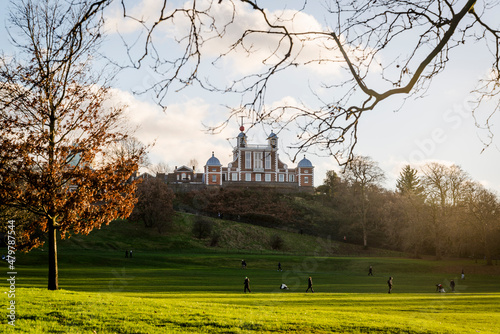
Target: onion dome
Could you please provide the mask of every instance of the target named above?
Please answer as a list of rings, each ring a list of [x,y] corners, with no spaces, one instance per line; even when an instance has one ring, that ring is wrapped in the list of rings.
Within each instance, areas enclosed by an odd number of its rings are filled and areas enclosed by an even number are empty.
[[[300,168],[307,167],[313,167],[313,166],[310,160],[306,159],[304,155],[304,158],[298,163],[298,167]]]
[[[219,159],[214,156],[214,152],[212,152],[212,157],[207,161],[206,166],[222,166],[222,165],[219,160]]]
[[[278,139],[277,135],[273,132],[271,132],[271,133],[268,137],[268,142],[270,146],[274,149],[276,149],[278,145]]]
[[[271,133],[268,138],[268,139],[277,138],[277,136],[272,130]]]

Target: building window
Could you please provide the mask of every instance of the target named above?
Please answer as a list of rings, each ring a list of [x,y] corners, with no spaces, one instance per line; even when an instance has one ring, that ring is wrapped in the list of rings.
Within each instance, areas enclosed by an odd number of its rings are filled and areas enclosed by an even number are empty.
[[[245,181],[251,181],[251,173],[246,173],[245,176]]]
[[[284,182],[284,174],[278,174],[279,176],[279,182]]]
[[[289,182],[295,182],[294,177],[293,173],[292,175],[291,173],[289,176]]]
[[[251,152],[245,152],[245,168],[247,169],[251,169],[252,164],[251,163]]]
[[[217,181],[217,176],[216,175],[212,175],[212,183],[216,183]]]
[[[232,180],[233,181],[237,181],[238,179],[238,173],[232,173],[232,178],[231,176]]]
[[[271,174],[265,174],[265,181],[267,182],[271,182]]]
[[[309,183],[309,178],[310,177],[306,176],[304,178],[304,183]]]
[[[304,174],[308,174],[309,172],[308,168],[307,170],[306,168],[304,171]]]
[[[263,169],[263,156],[262,152],[254,152],[254,169],[259,170],[259,169]]]
[[[255,181],[260,182],[261,180],[261,174],[255,174]]]
[[[266,154],[265,163],[265,169],[271,169],[271,154],[269,153]]]

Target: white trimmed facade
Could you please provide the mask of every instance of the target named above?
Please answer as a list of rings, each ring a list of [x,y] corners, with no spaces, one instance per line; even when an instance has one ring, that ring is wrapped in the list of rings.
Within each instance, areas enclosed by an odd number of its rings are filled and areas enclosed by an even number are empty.
[[[243,127],[240,127],[241,132],[237,137],[236,145],[233,149],[233,160],[224,168],[213,152],[204,167],[203,173],[196,173],[191,169],[183,166],[168,175],[168,182],[172,184],[180,182],[184,184],[202,180],[201,182],[206,186],[228,187],[232,186],[239,187],[245,187],[252,186],[261,187],[286,188],[291,191],[295,190],[312,192],[314,188],[314,167],[310,161],[304,157],[298,164],[296,168],[290,168],[279,159],[277,135],[272,132],[267,139],[267,144],[249,144]]]

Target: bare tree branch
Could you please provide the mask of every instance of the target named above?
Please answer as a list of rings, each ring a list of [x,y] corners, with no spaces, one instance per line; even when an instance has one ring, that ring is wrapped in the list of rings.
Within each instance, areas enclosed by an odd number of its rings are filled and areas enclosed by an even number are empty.
[[[491,22],[489,11],[500,7],[498,1],[486,1],[476,4],[476,0],[369,1],[327,0],[324,6],[324,23],[309,21],[309,27],[298,23],[309,17],[310,4],[305,0],[297,9],[290,9],[284,4],[281,10],[274,9],[281,4],[264,5],[255,0],[193,0],[178,4],[164,0],[155,19],[149,21],[133,13],[130,3],[121,0],[123,16],[140,24],[146,33],[140,45],[144,48],[138,57],[131,56],[136,41],[127,48],[133,67],[141,67],[148,61],[159,76],[158,81],[148,88],[155,93],[159,103],[165,105],[170,92],[196,85],[217,94],[235,95],[239,97],[240,104],[226,103],[230,110],[227,121],[208,130],[219,132],[234,116],[246,114],[253,124],[261,123],[268,124],[279,130],[292,125],[299,128],[297,140],[291,147],[299,152],[311,148],[336,157],[339,161],[345,158],[351,159],[357,142],[359,124],[366,112],[374,112],[382,101],[398,96],[410,97],[424,94],[431,85],[432,79],[444,71],[451,56],[450,50],[464,49],[475,43],[485,43],[491,47],[492,67],[499,74],[499,32],[496,20]],[[321,65],[338,66],[340,74],[325,79],[311,78],[309,97],[294,104],[275,106],[267,93],[295,71]],[[257,66],[248,73],[242,71],[240,77],[224,78],[213,75],[211,71],[226,66],[235,58],[252,60]],[[178,49],[167,53],[157,41],[157,37],[164,37],[166,26]],[[96,0],[93,9],[104,8],[109,2]],[[482,94],[498,98],[497,92],[490,89]],[[490,81],[493,85],[500,80],[497,76]],[[484,126],[490,130],[491,123]]]

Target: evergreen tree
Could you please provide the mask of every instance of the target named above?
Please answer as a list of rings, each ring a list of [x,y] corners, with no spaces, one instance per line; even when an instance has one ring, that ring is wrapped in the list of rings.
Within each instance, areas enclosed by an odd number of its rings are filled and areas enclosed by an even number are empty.
[[[402,194],[408,194],[410,193],[415,195],[419,195],[423,193],[424,188],[420,183],[420,179],[417,174],[417,171],[409,166],[411,165],[406,165],[401,172],[396,185],[397,190]]]

